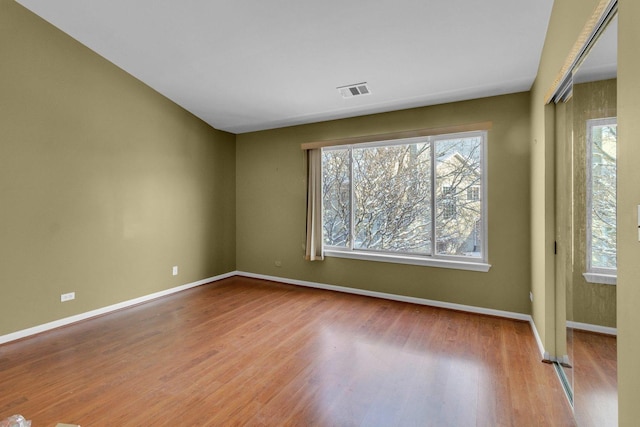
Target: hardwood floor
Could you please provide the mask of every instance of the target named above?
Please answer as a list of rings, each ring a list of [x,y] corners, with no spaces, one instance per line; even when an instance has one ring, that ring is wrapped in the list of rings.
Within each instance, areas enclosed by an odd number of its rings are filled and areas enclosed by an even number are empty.
[[[528,323],[391,301],[235,277],[16,342],[0,346],[0,418],[18,412],[33,420],[33,427],[49,427],[61,422],[92,426],[569,426],[576,425],[552,366],[542,363]]]
[[[617,340],[615,336],[606,335],[582,331],[573,329],[572,334],[572,342],[574,365],[575,416],[581,426],[605,427],[618,425],[617,374]]]

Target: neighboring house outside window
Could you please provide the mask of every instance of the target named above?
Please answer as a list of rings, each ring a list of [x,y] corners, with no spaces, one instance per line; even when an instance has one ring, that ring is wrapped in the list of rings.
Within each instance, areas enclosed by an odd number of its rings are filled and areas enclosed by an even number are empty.
[[[457,198],[455,192],[455,187],[448,186],[442,186],[441,193],[441,202],[443,218],[446,219],[454,219],[456,216],[457,208],[456,204],[457,202]]]
[[[467,189],[467,199],[469,200],[476,201],[480,200],[480,190],[479,186],[472,186]]]

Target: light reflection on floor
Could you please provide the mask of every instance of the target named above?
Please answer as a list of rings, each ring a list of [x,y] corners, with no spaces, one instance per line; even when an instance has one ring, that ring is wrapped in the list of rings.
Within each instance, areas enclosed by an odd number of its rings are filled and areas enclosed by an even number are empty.
[[[613,427],[618,425],[617,370],[617,340],[615,336],[611,336],[574,330],[572,340],[572,346],[574,357],[573,363],[574,397],[575,402],[574,411],[580,426],[587,427]]]
[[[583,394],[576,403],[576,415],[582,426],[613,427],[618,426],[617,410],[618,402],[617,393],[613,393],[604,391],[598,392],[591,392],[587,394]]]
[[[350,425],[354,423],[370,426],[410,425],[412,420],[429,420],[435,425],[449,425],[453,422],[458,425],[475,425],[475,411],[459,411],[448,416],[446,420],[434,418],[443,413],[440,406],[446,405],[455,411],[457,405],[476,407],[479,394],[479,388],[483,387],[482,370],[476,360],[425,350],[406,349],[381,340],[373,340],[365,337],[354,339],[352,335],[342,334],[338,331],[325,328],[321,333],[321,355],[317,360],[318,365],[310,381],[321,381],[322,385],[319,394],[318,409],[327,425]],[[369,404],[376,401],[373,407]]]

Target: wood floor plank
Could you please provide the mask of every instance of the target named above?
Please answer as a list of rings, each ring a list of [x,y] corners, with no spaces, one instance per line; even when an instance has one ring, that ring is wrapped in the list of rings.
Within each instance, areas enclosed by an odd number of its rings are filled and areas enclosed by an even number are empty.
[[[62,422],[91,426],[383,426],[575,426],[575,421],[551,366],[540,363],[534,337],[527,323],[517,321],[239,277],[234,277],[25,339],[0,346],[0,417],[22,412],[37,427],[47,427]]]

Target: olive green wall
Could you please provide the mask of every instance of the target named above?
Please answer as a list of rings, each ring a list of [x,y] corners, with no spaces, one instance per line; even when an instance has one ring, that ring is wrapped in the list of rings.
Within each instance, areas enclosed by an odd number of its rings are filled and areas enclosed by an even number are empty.
[[[463,304],[522,313],[530,313],[529,292],[530,288],[529,179],[529,94],[517,94],[401,111],[247,134],[237,135],[237,266],[240,271]],[[335,258],[327,258],[321,262],[304,261],[306,191],[305,176],[305,158],[299,144],[312,141],[378,134],[415,129],[473,123],[492,120],[493,127],[488,136],[488,181],[489,261],[492,267],[488,273]]]
[[[574,242],[572,289],[572,311],[567,319],[579,322],[610,327],[616,327],[616,286],[602,284],[588,283],[582,274],[586,271],[586,222],[587,214],[586,210],[587,190],[586,186],[587,174],[586,162],[587,158],[586,125],[587,120],[608,117],[616,117],[617,91],[616,79],[574,85],[572,102],[573,114],[573,177],[558,177],[563,179],[573,180],[573,204],[574,214],[573,218]]]
[[[556,352],[556,300],[554,243],[555,239],[555,143],[554,139],[555,127],[555,106],[545,104],[547,93],[551,88],[567,57],[584,26],[598,4],[598,0],[555,0],[542,53],[537,76],[531,91],[531,133],[530,137],[531,157],[531,284],[534,297],[532,313],[535,324],[545,349],[553,356]]]
[[[235,136],[215,130],[12,1],[0,0],[0,201],[0,335],[19,330],[235,270]],[[76,291],[76,300],[61,304],[59,294]],[[180,275],[172,277],[171,266],[178,265]]]
[[[619,0],[618,65],[618,192],[617,210],[618,274],[617,288],[618,368],[619,422],[620,426],[637,426],[640,422],[640,406],[637,401],[640,390],[640,364],[637,359],[640,354],[640,274],[640,243],[638,237],[638,214],[637,207],[640,203],[640,102],[640,56],[637,51],[640,44],[640,26],[638,22],[640,15],[640,3],[636,0]]]

